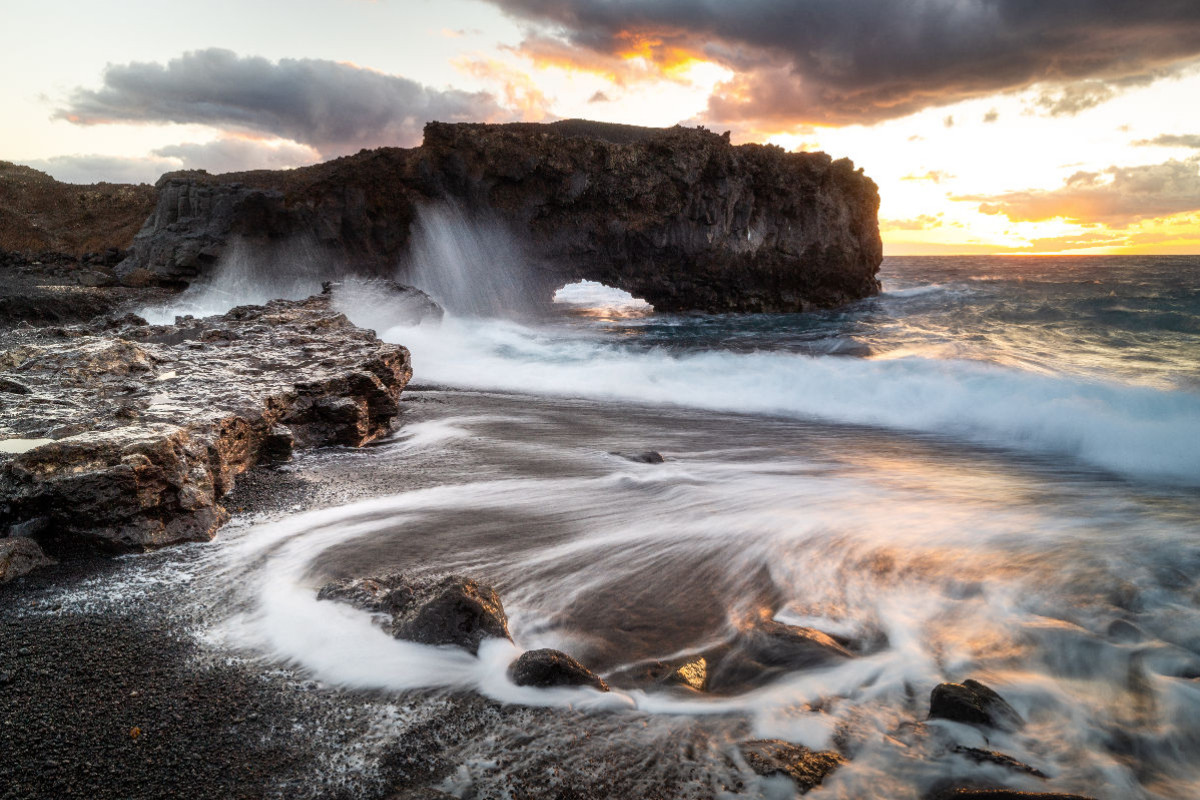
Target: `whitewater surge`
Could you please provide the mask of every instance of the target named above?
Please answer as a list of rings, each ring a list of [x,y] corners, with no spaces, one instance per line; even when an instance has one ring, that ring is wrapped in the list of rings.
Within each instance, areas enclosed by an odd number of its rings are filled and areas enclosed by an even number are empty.
[[[918,356],[871,360],[777,352],[742,353],[712,350],[683,353],[634,350],[592,335],[571,335],[517,322],[449,319],[439,328],[394,328],[381,333],[386,340],[405,343],[414,353],[415,370],[421,382],[449,386],[680,405],[726,411],[806,417],[958,437],[983,444],[1073,457],[1086,464],[1118,473],[1192,483],[1200,481],[1200,394],[1041,374],[972,361],[932,359]]]
[[[392,691],[437,687],[472,690],[505,703],[697,719],[742,714],[754,736],[779,737],[821,749],[848,735],[853,758],[831,781],[832,790],[856,797],[913,797],[950,773],[1035,790],[1045,784],[971,763],[935,745],[946,737],[969,746],[1001,750],[1052,775],[1056,790],[1105,788],[1098,797],[1187,797],[1200,775],[1183,753],[1200,734],[1194,632],[1200,625],[1187,579],[1200,557],[1189,533],[1200,511],[1192,499],[1146,496],[1100,479],[1049,469],[1030,472],[1003,456],[887,434],[704,411],[623,408],[612,403],[433,391],[401,432],[369,457],[374,469],[429,470],[430,487],[293,516],[252,529],[214,555],[218,575],[248,609],[221,627],[222,642],[298,665],[332,685]],[[653,690],[532,689],[513,686],[506,669],[523,649],[563,648],[607,676],[646,661],[699,652],[728,636],[732,622],[767,595],[777,595],[776,619],[880,644],[843,663],[792,673],[741,693],[704,696]],[[397,570],[470,574],[496,586],[506,607],[514,642],[490,641],[475,658],[462,650],[393,641],[362,612],[315,596],[331,578]],[[914,740],[913,722],[924,721],[933,685],[974,675],[995,686],[1030,723],[1011,735],[940,722]],[[668,456],[665,464],[631,463],[607,451],[650,443]],[[1146,791],[1117,748],[1139,751],[1139,767],[1158,772],[1168,783]],[[592,747],[626,735],[612,719]],[[651,728],[666,744],[679,726]]]
[[[358,291],[339,310],[412,351],[414,378],[396,434],[366,451],[314,453],[284,469],[312,481],[350,484],[328,507],[241,528],[212,551],[206,575],[233,610],[210,633],[222,646],[292,665],[331,685],[385,692],[470,691],[512,707],[549,707],[557,714],[535,731],[500,724],[455,752],[462,763],[442,787],[459,793],[503,791],[506,776],[544,769],[529,736],[581,741],[572,757],[633,771],[650,782],[685,768],[724,787],[744,779],[728,755],[747,736],[777,737],[850,757],[820,790],[841,798],[918,798],[950,779],[1031,791],[1076,791],[1101,798],[1183,800],[1200,795],[1200,770],[1192,756],[1200,739],[1200,543],[1200,447],[1200,262],[1182,260],[911,259],[887,263],[882,296],[844,309],[801,315],[662,315],[635,298],[593,283],[563,287],[553,308],[506,308],[503,297],[525,285],[519,261],[506,257],[483,291],[463,289],[506,240],[490,228],[452,243],[446,237],[469,223],[444,210],[427,218],[419,253],[458,262],[442,281],[423,284],[450,310],[440,325],[401,326],[387,306]],[[608,678],[649,662],[705,652],[733,637],[742,620],[761,613],[846,638],[855,657],[724,692],[691,694],[663,689],[531,689],[510,682],[507,667],[523,650],[562,648]],[[477,655],[391,639],[363,611],[315,598],[325,581],[390,571],[468,574],[497,588],[514,640],[486,642]],[[996,688],[1029,723],[1008,734],[927,719],[932,687],[973,676]],[[1050,776],[1045,779],[964,757],[954,746],[999,750]],[[768,780],[745,787],[750,796],[786,796],[789,790]],[[666,456],[662,464],[635,463],[615,454],[651,449]],[[199,309],[232,300],[199,288],[187,299]],[[639,753],[687,754],[629,762],[630,741]]]

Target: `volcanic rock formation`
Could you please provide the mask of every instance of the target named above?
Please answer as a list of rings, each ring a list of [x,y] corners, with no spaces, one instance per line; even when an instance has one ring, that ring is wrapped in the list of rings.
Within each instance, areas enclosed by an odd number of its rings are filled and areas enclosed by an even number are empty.
[[[877,186],[847,159],[834,160],[824,153],[790,153],[771,145],[731,145],[728,138],[702,129],[653,129],[570,120],[544,125],[427,124],[423,146],[412,149],[381,148],[306,168],[280,172],[263,171],[212,176],[202,172],[170,173],[159,180],[158,206],[135,239],[118,272],[126,281],[152,275],[166,284],[203,279],[235,240],[259,245],[301,240],[315,247],[336,271],[388,275],[404,262],[421,209],[449,202],[472,218],[499,222],[520,239],[530,266],[524,280],[532,293],[548,301],[556,287],[585,278],[627,290],[663,311],[792,311],[834,306],[877,293],[882,250],[877,221]]]
[[[407,349],[378,341],[373,332],[358,328],[330,307],[330,294],[302,300],[238,307],[224,315],[202,319],[178,318],[175,325],[149,325],[133,315],[69,328],[52,328],[9,334],[0,355],[0,535],[33,536],[54,551],[84,545],[112,550],[144,549],[184,541],[209,539],[228,516],[219,499],[231,490],[235,477],[261,460],[285,459],[294,447],[365,444],[385,432],[399,410],[398,398],[412,373]]]

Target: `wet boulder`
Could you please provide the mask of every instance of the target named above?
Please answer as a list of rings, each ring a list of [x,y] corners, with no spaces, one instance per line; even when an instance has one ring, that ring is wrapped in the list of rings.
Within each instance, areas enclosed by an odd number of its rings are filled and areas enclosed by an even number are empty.
[[[523,653],[510,667],[508,673],[511,680],[518,686],[530,686],[542,688],[570,686],[589,686],[603,692],[610,691],[606,682],[570,655],[554,649],[538,649]]]
[[[28,573],[37,568],[55,563],[52,559],[46,556],[36,542],[29,538],[21,537],[7,537],[0,540],[0,583],[4,583]]]
[[[654,464],[658,464],[665,463],[665,459],[659,452],[650,450],[644,451],[614,451],[609,454],[635,463]]]
[[[741,743],[740,748],[743,757],[752,770],[762,776],[784,775],[794,781],[800,793],[806,793],[820,785],[826,777],[846,761],[842,756],[833,751],[814,751],[808,748],[780,740],[752,740]]]
[[[384,617],[382,628],[395,638],[430,645],[455,645],[475,653],[484,638],[511,639],[502,603],[494,589],[469,578],[454,575],[428,578],[392,573],[376,577],[347,579],[328,583],[318,592],[318,599],[342,601]]]
[[[708,690],[717,693],[735,693],[763,685],[789,672],[827,666],[856,656],[841,643],[828,634],[813,628],[782,623],[764,615],[742,625],[732,640],[703,653],[708,663]]]
[[[939,684],[932,692],[929,717],[949,720],[979,726],[988,726],[1007,731],[1014,731],[1024,726],[1025,722],[1012,706],[992,689],[977,681],[969,679],[960,684],[948,683]]]
[[[843,644],[828,634],[813,628],[791,625],[772,619],[762,619],[744,632],[743,647],[760,661],[773,665],[796,669],[813,667],[835,660],[854,657]]]

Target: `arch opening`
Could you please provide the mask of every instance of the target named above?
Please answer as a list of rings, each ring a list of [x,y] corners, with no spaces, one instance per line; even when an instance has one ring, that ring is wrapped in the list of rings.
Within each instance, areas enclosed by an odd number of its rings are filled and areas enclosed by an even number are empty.
[[[555,307],[568,314],[599,319],[621,319],[643,317],[654,313],[654,307],[643,299],[635,297],[629,292],[595,281],[587,280],[580,280],[562,286],[555,291],[552,300]]]

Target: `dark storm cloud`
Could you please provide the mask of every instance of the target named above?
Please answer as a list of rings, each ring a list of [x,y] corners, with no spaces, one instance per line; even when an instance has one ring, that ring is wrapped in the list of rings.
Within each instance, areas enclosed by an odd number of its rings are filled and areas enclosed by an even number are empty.
[[[1171,160],[1161,164],[1126,167],[1113,166],[1099,172],[1078,172],[1069,177],[1060,188],[1052,190],[1027,190],[991,196],[951,196],[953,200],[978,202],[981,213],[1002,215],[1013,221],[1039,221],[1060,218],[1079,223],[1099,223],[1119,227],[1147,218],[1168,216],[1200,210],[1200,159],[1194,158],[1184,161]]]
[[[501,111],[491,94],[435,90],[408,79],[337,62],[312,59],[282,59],[276,63],[260,57],[241,57],[230,51],[216,48],[189,52],[165,64],[137,62],[106,67],[101,89],[77,89],[56,116],[84,125],[111,122],[200,123],[231,130],[265,133],[309,145],[328,156],[380,145],[411,145],[419,142],[424,123],[431,120],[481,120],[496,116]]]
[[[1151,79],[1178,61],[1200,56],[1200,3],[1190,0],[930,0],[903,3],[892,0],[745,0],[736,3],[705,0],[491,0],[513,15],[524,18],[587,51],[609,53],[640,51],[670,60],[682,49],[733,68],[737,74],[711,97],[708,116],[715,121],[764,120],[841,124],[869,123],[968,98],[1046,83],[1065,88],[1045,96],[1047,112],[1068,114],[1103,100],[1108,83],[1117,87]]]

